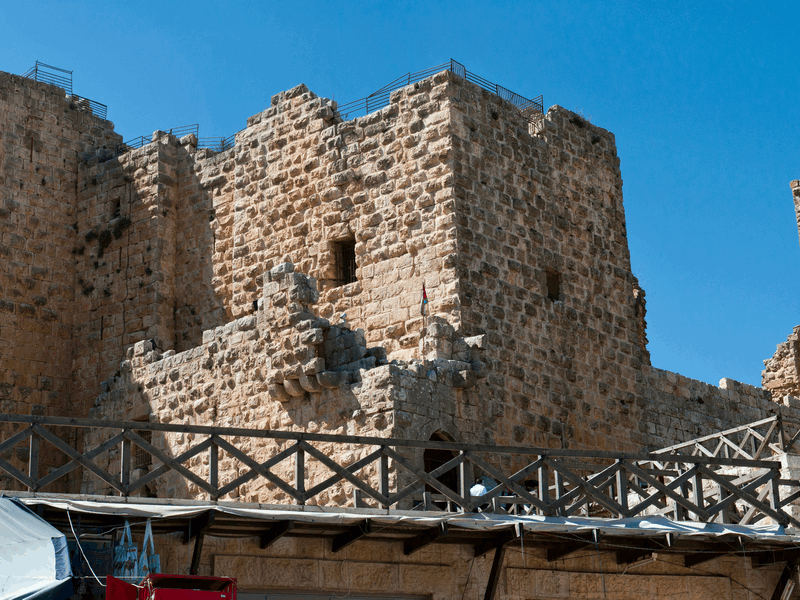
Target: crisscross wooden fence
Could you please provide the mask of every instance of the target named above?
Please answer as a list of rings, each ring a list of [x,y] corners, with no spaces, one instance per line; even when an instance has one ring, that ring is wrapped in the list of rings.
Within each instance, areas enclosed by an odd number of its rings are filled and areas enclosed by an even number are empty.
[[[491,511],[551,516],[634,517],[661,515],[678,520],[712,521],[748,524],[767,519],[785,525],[800,526],[789,506],[800,498],[800,481],[782,475],[780,457],[795,441],[786,437],[778,417],[647,454],[499,446],[208,426],[11,415],[0,415],[0,422],[15,423],[25,428],[0,441],[0,455],[15,447],[27,448],[27,468],[19,467],[0,457],[0,469],[36,493],[42,491],[79,468],[123,496],[134,495],[163,476],[175,474],[215,501],[249,482],[262,479],[281,491],[294,504],[314,503],[335,485],[349,485],[355,493],[347,503],[388,508],[471,511]],[[105,440],[80,452],[64,440],[77,428],[92,428],[94,434],[108,432]],[[65,457],[63,465],[42,476],[39,472],[39,458],[43,445]],[[425,450],[447,451],[453,457],[427,472],[424,467]],[[147,469],[132,470],[131,456],[135,448],[153,458]],[[168,436],[191,435],[189,447],[173,456]],[[118,453],[118,471],[112,472],[95,461],[111,451]],[[469,491],[477,476],[489,483],[479,496]],[[220,462],[238,467],[223,469],[227,481],[220,480]]]

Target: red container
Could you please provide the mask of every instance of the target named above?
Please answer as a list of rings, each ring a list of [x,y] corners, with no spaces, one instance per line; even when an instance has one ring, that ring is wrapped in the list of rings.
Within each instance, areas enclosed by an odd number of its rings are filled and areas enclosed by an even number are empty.
[[[237,600],[236,580],[229,578],[177,575],[167,574],[149,574],[138,586],[120,580],[111,576],[107,576],[106,600]]]

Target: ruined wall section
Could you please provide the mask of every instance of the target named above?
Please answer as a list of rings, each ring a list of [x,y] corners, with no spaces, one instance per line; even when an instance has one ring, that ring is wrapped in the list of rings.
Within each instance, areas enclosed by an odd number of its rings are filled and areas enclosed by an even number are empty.
[[[764,361],[765,368],[762,374],[762,384],[765,389],[770,391],[775,398],[780,398],[788,394],[793,396],[800,397],[800,377],[798,373],[798,358],[800,358],[800,325],[793,330],[785,342],[778,344],[776,351],[772,358]]]
[[[76,270],[75,336],[83,342],[76,346],[73,361],[73,404],[80,414],[86,414],[98,392],[100,384],[116,372],[127,348],[144,339],[151,339],[162,352],[173,348],[175,340],[174,316],[175,298],[175,250],[177,207],[177,167],[185,151],[176,138],[156,131],[153,143],[114,158],[95,157],[79,165],[78,246],[75,254]]]
[[[324,318],[345,312],[352,325],[363,328],[370,343],[385,343],[391,356],[411,357],[416,351],[422,325],[419,310],[423,280],[433,308],[452,322],[458,321],[453,265],[446,260],[455,250],[450,156],[448,76],[444,73],[393,93],[390,105],[376,113],[339,123],[334,104],[301,86],[272,97],[272,107],[248,120],[248,127],[237,135],[236,148],[220,154],[200,149],[184,179],[187,214],[192,230],[179,232],[179,263],[189,266],[187,281],[207,281],[211,271],[211,288],[188,284],[185,304],[177,308],[179,347],[185,350],[195,344],[201,331],[253,312],[265,271],[287,260],[319,281],[321,294],[319,309]],[[344,286],[337,281],[336,250],[343,241],[355,243],[357,281]],[[211,248],[211,265],[198,256],[181,255],[190,248]]]
[[[0,256],[4,264],[0,276],[0,411],[5,413],[62,415],[70,413],[71,359],[76,340],[72,335],[75,272],[72,253],[76,245],[75,214],[77,169],[80,153],[104,146],[115,146],[121,139],[113,130],[113,124],[81,110],[66,97],[63,89],[0,71]],[[26,459],[26,450],[19,448],[22,454],[12,456],[8,450],[1,456],[16,466]],[[49,457],[43,456],[41,469],[50,466]],[[11,485],[0,481],[0,486],[11,489]]]
[[[602,423],[617,419],[623,429],[636,429],[632,418],[616,419],[620,404],[633,402],[637,372],[642,363],[639,329],[644,317],[637,319],[634,295],[636,283],[631,271],[626,237],[619,166],[613,135],[560,107],[551,108],[535,134],[513,105],[454,76],[452,108],[458,226],[458,270],[464,335],[487,334],[489,375],[479,394],[495,424],[485,431],[486,441],[502,444],[569,445],[602,449],[620,448],[619,434],[597,430]]]
[[[348,324],[333,325],[313,313],[318,296],[314,279],[294,272],[291,264],[282,264],[267,272],[267,280],[256,312],[204,333],[202,344],[185,352],[159,351],[148,339],[130,347],[117,375],[104,382],[91,413],[94,418],[244,427],[256,430],[282,430],[408,438],[420,437],[420,429],[452,431],[458,391],[474,385],[483,374],[479,351],[471,352],[467,342],[457,360],[414,361],[410,363],[387,362],[385,348],[367,346],[363,330],[352,330]],[[172,473],[157,480],[140,492],[168,497],[201,497],[202,490]],[[290,500],[282,491],[263,481],[239,485],[228,497],[264,502],[283,502]],[[174,457],[188,450],[192,435],[155,435],[154,444]],[[245,466],[222,452],[219,479],[223,485],[239,477]],[[252,439],[252,456],[262,462],[285,448],[285,444]],[[350,485],[345,483],[313,501],[325,504],[344,504],[352,501]],[[97,461],[111,473],[119,471],[119,453],[114,449]],[[206,453],[187,463],[199,476],[208,478]],[[82,485],[85,493],[111,493],[101,482],[87,478]],[[324,469],[309,469],[307,489],[331,474]],[[287,460],[274,470],[281,476],[291,481],[292,460]],[[96,446],[102,438],[102,431],[87,433],[87,447]],[[360,447],[344,458],[345,465],[359,459],[366,450]],[[320,445],[320,449],[342,461],[341,450]],[[402,475],[393,470],[391,484],[402,485]],[[147,465],[132,475],[134,481],[152,467]],[[422,461],[422,455],[410,457]]]

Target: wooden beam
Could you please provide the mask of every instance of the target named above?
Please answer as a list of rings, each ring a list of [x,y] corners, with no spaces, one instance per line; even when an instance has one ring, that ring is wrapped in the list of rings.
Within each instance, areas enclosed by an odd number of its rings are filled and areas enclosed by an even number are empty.
[[[784,568],[778,581],[771,597],[771,600],[782,600],[784,597],[784,593],[790,582],[792,574],[796,566],[787,563]]]
[[[205,535],[201,532],[196,538],[195,544],[190,567],[190,575],[197,575],[198,570],[202,551],[203,543]]]
[[[277,523],[264,532],[260,537],[260,541],[259,545],[262,550],[267,548],[284,536],[295,527],[295,522],[290,520],[282,521]]]
[[[730,554],[726,552],[703,552],[701,553],[684,554],[683,558],[685,567],[689,568],[720,557]]]
[[[499,581],[500,572],[502,565],[504,553],[504,544],[502,543],[496,547],[491,570],[488,579],[486,591],[484,596],[484,600],[493,600],[496,592],[497,585]]]
[[[434,542],[448,533],[449,528],[447,522],[443,522],[414,537],[409,539],[404,542],[404,554],[409,555],[417,551]]]
[[[208,510],[191,519],[184,533],[184,544],[187,544],[199,536],[203,535],[206,530],[213,525],[216,519],[216,511],[212,510]]]
[[[577,536],[574,542],[568,542],[562,543],[555,547],[547,548],[546,553],[546,559],[550,562],[558,560],[587,547],[595,545],[600,541],[601,535],[598,530],[594,530],[590,533],[586,534],[581,534]]]
[[[750,555],[753,568],[760,568],[773,565],[784,562],[789,563],[794,563],[800,561],[800,549],[790,549],[786,550],[778,550],[755,553]]]
[[[365,519],[352,525],[344,532],[335,536],[332,541],[332,552],[336,553],[363,537],[370,534],[372,530],[371,519]]]
[[[498,533],[497,535],[474,546],[474,555],[476,558],[483,555],[496,548],[500,545],[504,545],[519,537],[518,531],[516,526],[513,526]]]

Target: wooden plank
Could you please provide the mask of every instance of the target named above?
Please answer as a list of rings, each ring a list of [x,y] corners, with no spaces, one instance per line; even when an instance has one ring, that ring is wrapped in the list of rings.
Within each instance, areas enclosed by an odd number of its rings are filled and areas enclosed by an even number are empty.
[[[162,475],[170,471],[173,468],[168,464],[161,464],[160,466],[152,470],[130,484],[128,492],[132,493],[138,489],[153,481]],[[212,437],[207,439],[188,449],[179,455],[171,459],[178,463],[182,463],[208,449],[212,444]],[[125,438],[126,432],[120,434]]]
[[[787,563],[784,568],[773,592],[771,596],[771,600],[788,600],[785,593],[786,589],[790,583],[793,569],[794,571],[794,566]]]
[[[298,445],[307,453],[311,455],[331,470],[340,475],[368,496],[376,500],[382,504],[391,504],[388,498],[384,496],[360,479],[349,472],[327,456],[306,442],[302,441]],[[303,497],[304,501],[307,497],[304,493]]]
[[[424,532],[405,541],[404,544],[404,555],[408,556],[421,549],[435,542],[448,534],[449,528],[447,522],[443,522],[434,527],[430,528]]]
[[[27,439],[33,435],[33,426],[21,430],[23,431],[18,432],[0,443],[0,452],[9,448],[10,448]]]
[[[125,431],[124,436],[146,451],[176,472],[180,473],[184,478],[189,480],[211,495],[217,494],[217,490],[202,478],[183,465],[142,438],[134,431]],[[203,449],[198,451],[206,450],[211,444],[210,438],[192,448],[196,450],[201,447]]]
[[[557,545],[557,546],[546,549],[546,558],[549,563],[563,558],[569,555],[591,546],[596,546],[601,539],[601,535],[598,530],[593,530],[592,532],[583,534],[571,535],[570,538],[574,538],[576,541],[564,542]]]
[[[297,491],[281,478],[271,472],[271,468],[294,454],[298,448],[296,443],[280,452],[263,463],[259,463],[242,451],[225,440],[220,438],[217,443],[222,448],[233,458],[237,459],[249,466],[251,470],[241,475],[219,489],[220,497],[232,491],[241,485],[259,476],[264,477],[297,499]]]
[[[128,487],[124,486],[108,473],[90,461],[86,460],[84,456],[65,442],[50,432],[44,429],[38,425],[34,424],[32,428],[37,433],[46,441],[68,456],[75,460],[88,470],[115,489],[124,495],[128,495]]]
[[[335,536],[332,541],[331,551],[336,553],[362,538],[368,535],[372,532],[372,524],[370,519],[365,519],[348,527],[346,531]]]
[[[484,596],[484,600],[493,600],[495,596],[499,580],[504,554],[504,545],[501,544],[496,547],[491,570],[490,572],[486,590]]]
[[[379,461],[379,492],[388,498],[390,494],[389,479],[389,457],[384,453],[385,447],[380,448],[381,453]],[[390,505],[384,504],[383,508],[388,509]]]
[[[657,450],[656,453],[665,453],[709,440],[715,439],[721,436],[729,435],[765,424],[777,420],[778,416],[773,416],[768,418],[744,425],[713,434],[694,439],[690,441],[670,446]]]
[[[209,448],[209,483],[213,488],[218,489],[218,477],[219,447],[214,441],[217,436],[212,436],[212,444]],[[216,500],[218,495],[212,496],[212,500]]]
[[[469,460],[507,488],[528,501],[541,510],[549,512],[550,508],[538,498],[534,496],[519,484],[506,477],[496,469],[485,461],[471,454]]]
[[[701,466],[697,468],[703,472],[705,477],[713,481],[732,495],[749,504],[756,507],[766,515],[771,517],[780,523],[785,525],[791,521],[800,527],[800,522],[781,511],[774,510],[769,506],[760,501],[745,489],[755,485],[752,483],[744,488],[738,488],[716,474]],[[779,472],[774,476],[779,477]]]
[[[227,485],[219,489],[219,495],[222,496],[236,488],[243,482],[253,478],[257,475],[260,475],[300,502],[304,502],[301,494],[289,484],[269,470],[270,466],[278,463],[295,453],[298,448],[298,444],[295,444],[273,457],[262,465],[239,449],[223,439],[219,439],[217,442],[219,446],[227,452],[230,456],[239,460],[247,466],[255,473],[251,478],[248,474],[241,476]]]
[[[663,484],[645,472],[637,466],[625,460],[624,465],[627,470],[646,482],[664,496],[670,498],[696,514],[700,515],[704,519],[708,518],[707,512],[697,506],[689,500],[675,493],[671,488],[680,484],[686,481],[695,475],[697,466],[676,478],[667,485]],[[640,513],[659,499],[658,494],[650,494],[646,500],[630,508],[629,512],[632,516]]]
[[[184,533],[183,543],[188,544],[189,543],[198,536],[203,535],[205,531],[215,524],[218,514],[216,510],[207,510],[190,520]]]
[[[683,557],[685,567],[690,568],[703,563],[730,554],[727,552],[719,552],[705,551],[701,553],[684,554]]]
[[[386,452],[391,459],[398,465],[417,476],[421,482],[429,485],[449,499],[457,504],[467,511],[472,511],[475,507],[472,502],[460,496],[426,472],[413,466],[406,458],[398,454],[392,449],[387,447]],[[408,495],[407,491],[411,486],[407,486],[400,493],[392,496],[386,500],[390,506],[399,501],[404,495]]]
[[[72,460],[41,479],[39,482],[40,489],[62,477],[81,465],[76,460]],[[110,448],[119,444],[123,441],[124,437],[122,433],[120,433],[92,449],[83,453],[84,458],[91,460],[104,452]]]
[[[373,462],[377,459],[384,456],[382,449],[378,449],[345,468],[349,472],[353,474]],[[334,484],[343,479],[342,475],[336,473],[320,483],[305,492],[306,496],[310,498],[325,490]]]
[[[516,540],[522,532],[514,525],[499,532],[494,536],[475,545],[474,548],[474,557],[479,557],[500,546],[504,546],[512,541]]]
[[[3,459],[0,459],[0,469],[1,469],[29,488],[32,488],[37,484],[21,471]]]
[[[121,446],[120,469],[120,481],[125,487],[129,489],[131,469],[131,442],[122,435]]]
[[[598,504],[624,518],[629,516],[623,507],[610,497],[604,493],[598,492],[596,488],[586,482],[579,476],[562,467],[558,461],[554,459],[549,459],[548,463],[554,470],[562,475],[576,486],[582,489],[586,495],[591,496]]]
[[[38,491],[39,487],[38,481],[39,461],[39,448],[40,438],[35,433],[30,436],[29,447],[28,476],[34,483],[33,487],[29,486],[29,491]]]
[[[517,446],[499,446],[484,444],[469,444],[453,442],[426,441],[402,439],[390,439],[377,437],[324,434],[290,431],[270,430],[179,424],[91,419],[82,418],[0,414],[0,422],[27,423],[61,427],[87,427],[101,429],[121,429],[184,433],[281,440],[310,441],[415,448],[432,448],[492,454],[516,454],[524,456],[543,455],[558,457],[576,457],[618,459],[642,461],[652,458],[678,460],[687,460],[686,455],[667,456],[665,449],[648,454],[608,451],[591,451],[567,449],[552,449]],[[700,464],[716,464],[722,466],[751,466],[750,462],[743,459],[717,459],[694,457],[690,462]],[[756,467],[769,467],[768,461],[761,461]]]
[[[203,545],[204,537],[206,537],[202,533],[196,537],[195,544],[192,556],[190,568],[190,575],[197,575],[198,573],[201,556]]]
[[[261,534],[260,538],[259,547],[262,549],[266,549],[293,530],[296,524],[295,521],[288,520],[286,521],[280,521]]]

